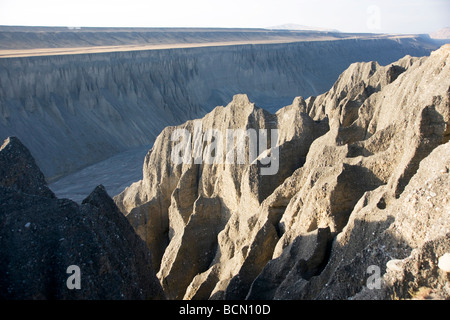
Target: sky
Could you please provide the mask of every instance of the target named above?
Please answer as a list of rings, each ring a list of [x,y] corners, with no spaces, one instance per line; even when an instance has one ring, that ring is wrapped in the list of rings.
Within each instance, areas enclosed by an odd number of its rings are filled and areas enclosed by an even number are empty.
[[[275,0],[172,0],[154,1],[132,0],[0,0],[0,25],[52,26],[75,27],[209,27],[232,28],[262,28],[290,23],[338,30],[346,32],[415,33],[430,33],[450,25],[450,0]]]

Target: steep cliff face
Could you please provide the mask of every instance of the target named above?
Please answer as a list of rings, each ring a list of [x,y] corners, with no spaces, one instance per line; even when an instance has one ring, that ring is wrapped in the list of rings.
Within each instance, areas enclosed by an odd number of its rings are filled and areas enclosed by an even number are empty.
[[[405,57],[385,67],[373,62],[352,64],[339,78],[331,90],[317,97],[296,98],[292,104],[272,114],[255,106],[246,95],[238,95],[225,107],[218,107],[200,120],[189,121],[179,127],[168,127],[159,136],[144,162],[144,177],[115,198],[115,202],[154,253],[157,274],[168,299],[284,299],[411,298],[410,294],[425,286],[437,297],[449,298],[450,294],[446,281],[448,274],[438,267],[438,261],[449,249],[449,216],[448,187],[450,135],[450,47],[444,46],[427,57],[419,58]],[[173,153],[179,141],[172,136],[177,132],[204,133],[209,129],[237,129],[278,129],[279,155],[273,149],[261,153],[257,161],[242,164],[185,162],[180,165],[173,162]],[[271,165],[278,162],[279,168],[276,175],[261,175],[269,157]],[[380,286],[369,281],[370,270],[379,270]],[[189,140],[202,154],[210,152],[207,143],[196,144]],[[252,148],[244,144],[246,153]]]
[[[422,56],[429,53],[428,45],[413,37],[396,39],[349,39],[334,41],[317,41],[270,45],[251,45],[93,54],[0,59],[0,137],[17,136],[28,146],[46,177],[51,180],[136,146],[151,144],[164,127],[202,116],[213,107],[227,103],[234,94],[245,92],[259,105],[273,111],[275,107],[289,104],[292,98],[299,95],[307,96],[320,94],[329,88],[344,69],[352,62],[376,60],[383,64],[387,64],[407,54]]]

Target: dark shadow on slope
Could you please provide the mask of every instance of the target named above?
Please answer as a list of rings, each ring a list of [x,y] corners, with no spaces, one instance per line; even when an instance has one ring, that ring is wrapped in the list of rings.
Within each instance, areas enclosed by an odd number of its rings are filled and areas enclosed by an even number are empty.
[[[246,299],[251,300],[272,300],[277,290],[284,281],[291,281],[289,279],[300,277],[308,280],[312,277],[319,274],[326,265],[329,257],[331,247],[332,235],[328,227],[323,229],[318,229],[305,235],[297,237],[290,246],[286,247],[280,257],[269,261],[255,280],[253,281]]]
[[[402,176],[400,177],[396,187],[395,194],[396,198],[399,198],[412,177],[416,173],[421,161],[433,151],[434,149],[445,141],[445,133],[446,123],[442,115],[436,111],[434,104],[423,108],[420,120],[420,132],[422,137],[424,137],[420,142],[419,146],[415,149],[415,153],[407,165]],[[440,97],[435,97],[435,99],[443,99]]]
[[[290,248],[285,249],[279,258],[271,261],[254,282],[248,298],[253,299],[275,299],[279,300],[318,299],[347,299],[361,291],[366,284],[370,275],[367,271],[369,266],[374,265],[380,268],[380,276],[386,272],[386,263],[393,258],[403,259],[409,255],[411,248],[400,240],[384,232],[394,220],[390,216],[387,220],[376,222],[357,221],[345,247],[338,245],[334,238],[325,243],[330,247],[323,245],[323,252],[322,259],[315,269],[311,270],[307,268],[311,262],[289,252]],[[265,288],[270,287],[270,290],[262,290],[257,286],[264,278]],[[279,273],[278,277],[269,277],[274,273]],[[301,252],[306,249],[300,248]]]

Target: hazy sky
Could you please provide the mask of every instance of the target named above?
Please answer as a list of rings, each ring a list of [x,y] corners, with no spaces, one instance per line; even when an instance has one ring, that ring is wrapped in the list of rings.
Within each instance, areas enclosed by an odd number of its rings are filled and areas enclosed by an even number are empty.
[[[0,0],[0,25],[70,26],[139,27],[266,27],[289,23],[336,29],[346,32],[429,33],[450,25],[450,0],[275,0],[174,0],[154,1],[132,0]]]

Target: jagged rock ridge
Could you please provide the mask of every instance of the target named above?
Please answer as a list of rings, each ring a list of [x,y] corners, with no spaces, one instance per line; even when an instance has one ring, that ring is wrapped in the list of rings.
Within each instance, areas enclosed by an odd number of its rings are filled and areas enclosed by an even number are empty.
[[[120,212],[103,187],[99,186],[79,205],[68,199],[57,199],[47,186],[44,177],[30,153],[18,138],[13,137],[6,139],[0,150],[0,299],[165,299],[152,267],[151,253],[142,240],[136,234],[125,217]],[[80,289],[69,289],[66,282],[71,274],[66,272],[69,266],[79,266],[80,272]]]
[[[168,299],[288,299],[408,298],[425,285],[435,297],[450,297],[446,272],[437,267],[437,259],[449,250],[448,186],[450,121],[450,46],[444,46],[427,57],[417,58],[407,56],[387,66],[381,66],[375,62],[352,64],[339,78],[330,91],[317,97],[296,98],[292,104],[272,114],[257,107],[244,95],[236,95],[228,106],[217,108],[200,120],[189,121],[178,127],[168,127],[159,135],[144,162],[144,177],[115,198],[116,203],[153,252],[155,270]],[[279,129],[279,174],[272,176],[260,176],[261,164],[173,164],[170,159],[174,144],[171,140],[172,132],[181,128],[193,132],[200,122],[202,129],[254,128]],[[384,280],[381,289],[368,290],[368,267],[378,267]],[[399,273],[385,272],[389,260],[402,260]],[[417,268],[417,262],[429,265],[424,269]]]

